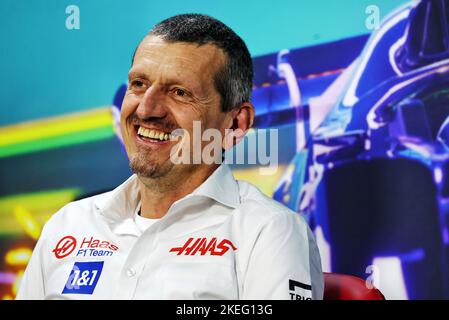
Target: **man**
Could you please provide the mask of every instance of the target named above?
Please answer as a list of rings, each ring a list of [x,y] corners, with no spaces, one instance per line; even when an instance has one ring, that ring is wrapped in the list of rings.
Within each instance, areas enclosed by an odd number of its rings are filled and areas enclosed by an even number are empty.
[[[231,148],[252,126],[255,110],[249,101],[253,74],[251,58],[244,42],[229,28],[219,21],[205,15],[187,14],[169,18],[155,26],[136,49],[129,75],[128,88],[121,108],[121,132],[134,175],[113,191],[68,204],[52,217],[44,228],[23,278],[18,294],[19,299],[65,298],[98,299],[321,299],[323,295],[323,280],[319,255],[314,238],[303,218],[263,194],[249,183],[235,180],[227,165],[220,163],[222,150]],[[220,133],[219,148],[211,151],[213,161],[202,158],[198,162],[196,150],[203,156],[208,144],[197,139],[198,123],[202,134],[209,130]]]

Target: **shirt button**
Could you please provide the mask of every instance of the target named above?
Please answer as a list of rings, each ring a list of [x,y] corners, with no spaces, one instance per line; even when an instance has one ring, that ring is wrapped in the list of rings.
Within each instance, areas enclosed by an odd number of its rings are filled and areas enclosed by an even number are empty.
[[[126,272],[128,277],[130,277],[130,278],[135,276],[136,274],[136,273],[135,269],[131,268],[126,271],[128,272]]]

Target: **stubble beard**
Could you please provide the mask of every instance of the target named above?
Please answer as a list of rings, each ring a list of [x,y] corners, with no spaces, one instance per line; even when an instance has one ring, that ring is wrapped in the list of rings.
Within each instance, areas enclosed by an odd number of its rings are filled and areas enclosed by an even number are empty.
[[[172,165],[164,163],[156,163],[155,161],[149,160],[151,156],[142,150],[138,150],[130,159],[130,163],[129,164],[132,171],[140,177],[145,178],[152,179],[156,179],[161,178],[167,175],[172,168]],[[170,162],[169,158],[166,162]]]
[[[130,169],[137,175],[140,182],[155,193],[163,194],[177,189],[179,186],[182,174],[182,170],[179,169],[180,165],[176,165],[171,162],[169,158],[165,163],[159,163],[150,162],[145,154],[141,152],[136,152],[130,160]]]

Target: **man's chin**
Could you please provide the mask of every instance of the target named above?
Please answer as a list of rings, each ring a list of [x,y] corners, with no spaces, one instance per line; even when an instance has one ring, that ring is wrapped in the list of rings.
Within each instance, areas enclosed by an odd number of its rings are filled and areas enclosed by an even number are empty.
[[[135,157],[135,158],[131,159],[130,163],[130,167],[132,171],[140,177],[145,178],[149,178],[153,179],[162,177],[166,175],[170,171],[171,167],[170,166],[166,166],[162,164],[154,164],[148,163],[145,159],[141,159]]]

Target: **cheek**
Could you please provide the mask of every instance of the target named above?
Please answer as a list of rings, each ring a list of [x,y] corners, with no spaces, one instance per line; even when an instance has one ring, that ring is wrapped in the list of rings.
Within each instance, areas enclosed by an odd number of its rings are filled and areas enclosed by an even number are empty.
[[[205,121],[207,128],[213,128],[223,131],[226,124],[224,123],[226,119],[225,114],[220,112],[221,113],[217,113],[211,114],[213,113],[208,114],[205,120]]]
[[[217,129],[221,131],[219,132],[224,132],[224,122],[226,119],[226,114],[219,111],[216,106],[207,105],[209,106],[193,106],[189,109],[177,110],[176,114],[174,112],[178,125],[179,123],[180,127],[186,130],[192,135],[194,130],[194,120],[198,122],[195,125],[197,131],[200,123],[201,129],[201,133],[208,129]]]
[[[127,95],[125,95],[125,97],[123,101],[120,113],[120,126],[123,140],[126,148],[130,147],[129,146],[130,134],[130,129],[128,126],[127,119],[128,121],[129,116],[133,114],[138,104],[138,101],[136,104],[136,99],[131,97]]]
[[[124,98],[121,109],[120,117],[120,121],[123,129],[126,125],[126,121],[131,114],[135,111],[138,105],[138,100],[133,97],[127,94]]]
[[[203,114],[194,108],[179,108],[175,111],[177,112],[172,112],[172,113],[177,124],[182,128],[188,131],[192,131],[194,121],[197,121],[203,123],[204,119]]]

